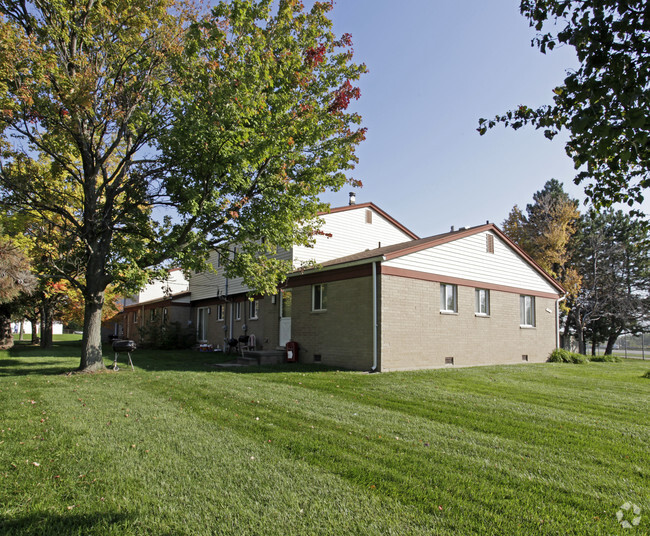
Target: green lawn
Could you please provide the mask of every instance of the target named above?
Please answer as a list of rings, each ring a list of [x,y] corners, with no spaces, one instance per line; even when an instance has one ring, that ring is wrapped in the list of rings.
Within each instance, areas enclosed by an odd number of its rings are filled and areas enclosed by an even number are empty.
[[[641,378],[650,365],[634,360],[618,363],[520,365],[404,373],[369,374],[290,366],[232,371],[204,365],[216,361],[211,353],[135,351],[135,374],[120,360],[121,371],[89,375],[64,373],[78,365],[78,343],[62,342],[48,352],[24,344],[9,352],[0,352],[0,506],[0,535],[190,535],[421,534],[425,535],[650,534],[650,379]],[[615,515],[626,500],[643,508],[638,528],[622,529]]]

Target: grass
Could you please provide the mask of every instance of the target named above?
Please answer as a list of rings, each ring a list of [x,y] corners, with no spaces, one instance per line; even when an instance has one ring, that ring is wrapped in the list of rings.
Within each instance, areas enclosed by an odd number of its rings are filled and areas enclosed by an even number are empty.
[[[78,365],[78,343],[64,342],[47,351],[24,345],[0,354],[0,404],[3,409],[0,427],[0,533],[4,535],[189,535],[418,534],[427,535],[514,534],[650,534],[650,382],[642,377],[648,367],[641,362],[589,363],[579,367],[556,364],[487,367],[402,373],[369,374],[293,366],[224,370],[206,366],[213,353],[135,351],[135,374],[120,361],[121,371],[89,375],[64,373]],[[622,529],[615,514],[626,500],[643,508],[641,525],[634,529]]]

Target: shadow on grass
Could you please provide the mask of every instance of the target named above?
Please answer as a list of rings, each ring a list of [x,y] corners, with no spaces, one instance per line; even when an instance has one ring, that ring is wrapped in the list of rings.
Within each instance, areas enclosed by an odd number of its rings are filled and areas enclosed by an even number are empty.
[[[284,363],[276,365],[225,367],[216,366],[236,359],[237,354],[207,353],[190,350],[157,350],[145,348],[138,348],[132,354],[132,360],[136,370],[156,372],[169,371],[185,371],[244,374],[257,373],[311,373],[345,369],[323,365],[292,363]],[[10,359],[0,359],[0,376],[36,374],[52,375],[75,371],[79,363],[81,348],[81,341],[58,341],[49,348],[43,348],[30,344],[18,344],[5,353]],[[106,344],[103,348],[104,361],[107,368],[112,368],[115,355],[110,344]],[[127,353],[119,353],[117,362],[121,371],[130,372]]]
[[[17,535],[60,536],[84,534],[101,534],[106,532],[111,525],[120,524],[129,525],[134,517],[121,514],[75,514],[59,515],[42,513],[28,515],[21,517],[8,519],[3,516],[0,520],[0,533],[4,536]]]

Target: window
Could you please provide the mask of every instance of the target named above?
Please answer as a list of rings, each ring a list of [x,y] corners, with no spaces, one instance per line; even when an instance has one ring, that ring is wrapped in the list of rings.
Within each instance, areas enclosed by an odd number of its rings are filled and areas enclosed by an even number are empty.
[[[322,311],[326,310],[327,306],[327,284],[317,284],[312,286],[312,311]]]
[[[134,311],[132,315],[132,319],[133,323],[138,323],[138,311]]]
[[[280,318],[291,318],[292,312],[292,290],[288,289],[281,291],[280,314]]]
[[[535,297],[526,295],[520,295],[520,325],[528,327],[535,327]]]
[[[217,307],[217,321],[223,321],[225,317],[225,306],[222,304],[218,304]]]
[[[457,286],[450,284],[440,284],[441,308],[441,312],[457,312]]]
[[[253,300],[249,302],[249,319],[256,319],[258,318],[258,314],[259,304],[258,300]]]
[[[235,318],[236,320],[240,320],[241,318],[241,302],[237,302],[234,304],[235,308]]]
[[[489,316],[490,312],[489,294],[489,290],[483,289],[476,289],[475,292],[476,302],[475,311],[477,315],[485,316]]]
[[[167,322],[168,318],[168,310],[167,308],[163,308],[163,322]]]
[[[486,237],[486,252],[489,253],[493,254],[494,252],[494,236],[491,234],[487,234]]]
[[[445,357],[445,365],[454,365],[454,357]]]
[[[151,309],[150,312],[150,321],[152,322],[156,320],[156,311],[155,309]]]

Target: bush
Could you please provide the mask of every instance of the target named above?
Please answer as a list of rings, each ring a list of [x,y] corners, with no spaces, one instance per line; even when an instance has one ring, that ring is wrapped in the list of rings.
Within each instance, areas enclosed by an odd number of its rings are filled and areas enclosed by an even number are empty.
[[[556,348],[550,355],[548,361],[556,363],[564,363],[583,364],[589,362],[589,358],[587,356],[569,351],[561,348]]]
[[[650,379],[650,371],[649,371],[645,373],[642,377],[643,378]]]
[[[622,362],[622,359],[620,357],[612,355],[603,355],[601,356],[594,356],[590,357],[590,361],[593,362]]]
[[[611,355],[595,356],[588,356],[563,349],[557,347],[550,355],[547,362],[582,364],[590,362],[620,362],[623,360],[616,356]]]

